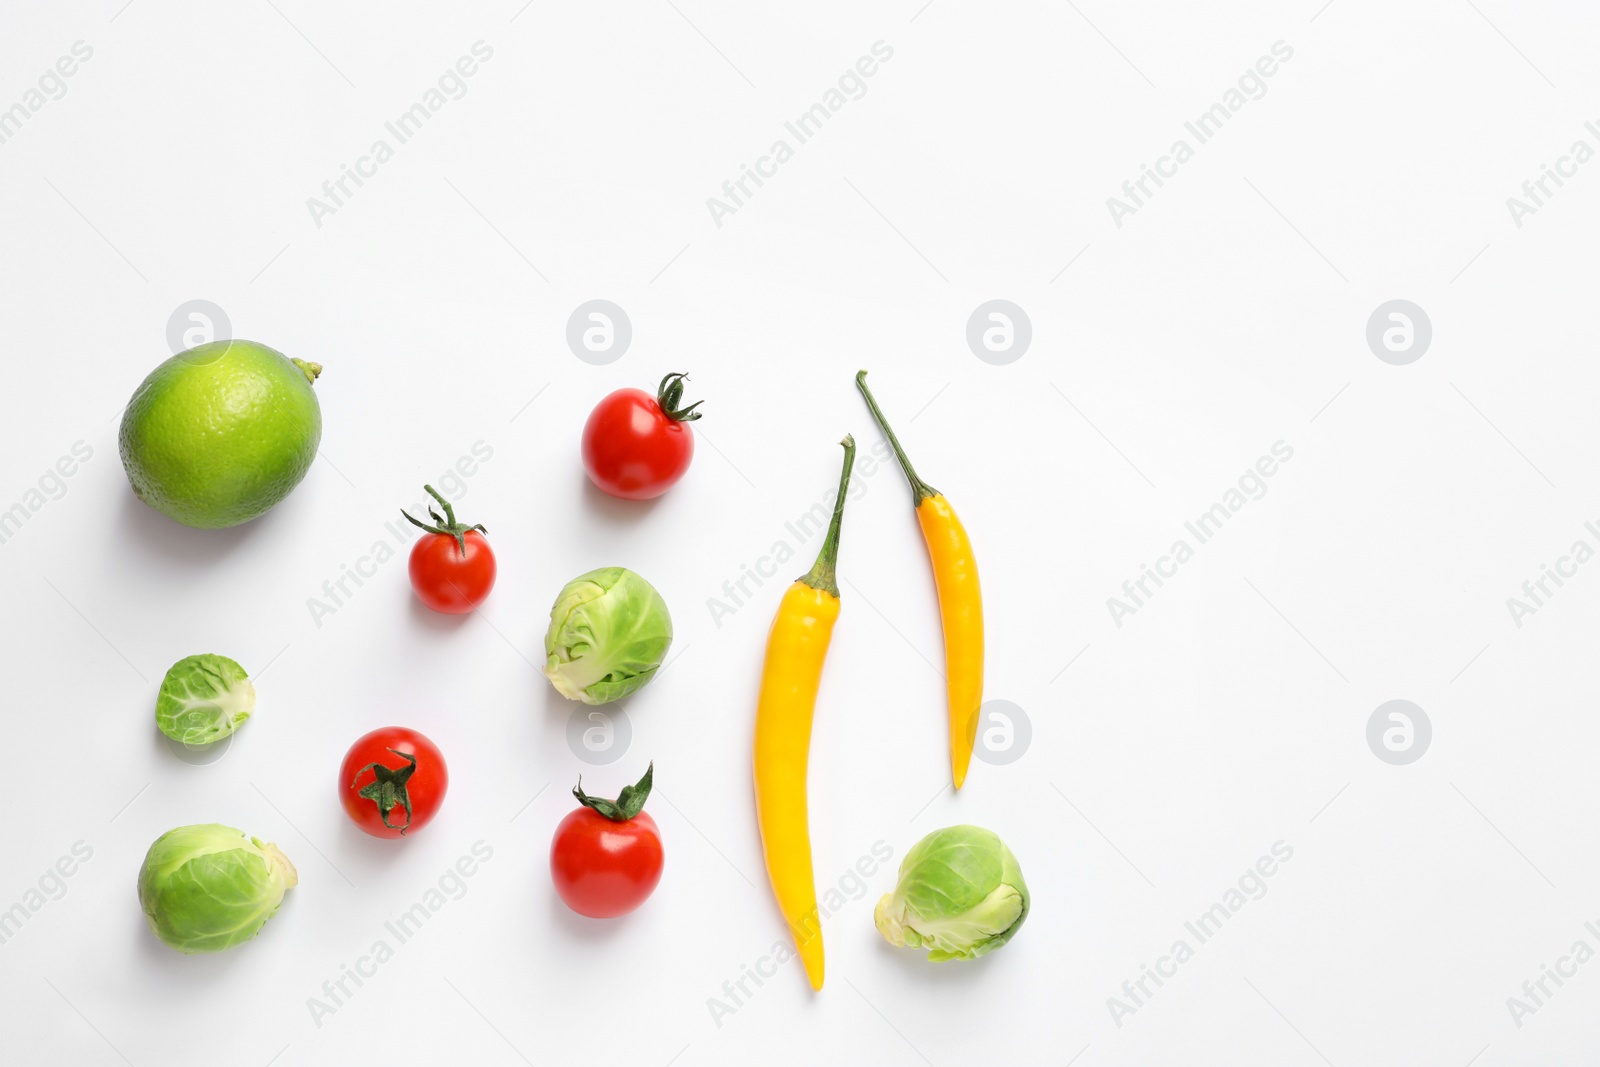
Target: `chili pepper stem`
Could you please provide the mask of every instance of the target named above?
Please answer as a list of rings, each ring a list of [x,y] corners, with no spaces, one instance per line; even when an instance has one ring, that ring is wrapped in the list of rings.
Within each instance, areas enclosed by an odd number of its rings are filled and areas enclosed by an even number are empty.
[[[863,369],[856,375],[856,383],[876,421],[885,434],[911,486],[914,507],[919,506],[925,498],[940,495],[939,491],[930,486],[917,475],[895,434],[889,425],[875,398],[866,384],[867,371]]]
[[[838,492],[829,526],[815,563],[807,574],[798,579],[801,583],[830,594],[837,598],[839,594],[836,578],[836,567],[843,511],[857,447],[852,434],[847,434],[840,442],[845,452]]]

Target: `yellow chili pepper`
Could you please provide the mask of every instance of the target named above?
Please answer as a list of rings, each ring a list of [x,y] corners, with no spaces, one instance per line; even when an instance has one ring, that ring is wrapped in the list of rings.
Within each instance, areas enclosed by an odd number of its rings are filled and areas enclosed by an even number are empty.
[[[944,496],[919,478],[865,382],[867,371],[861,370],[855,378],[859,389],[892,447],[910,483],[916,515],[924,537],[934,573],[944,636],[952,780],[958,791],[965,782],[976,737],[982,699],[984,664],[984,630],[981,592],[975,559],[965,528]]]
[[[827,532],[813,568],[785,591],[768,637],[754,734],[754,777],[758,818],[770,882],[814,991],[822,988],[824,973],[823,943],[815,889],[808,825],[807,774],[814,708],[822,671],[840,605],[835,569],[844,503],[855,454],[855,440],[848,434],[841,443],[845,453],[839,491]]]

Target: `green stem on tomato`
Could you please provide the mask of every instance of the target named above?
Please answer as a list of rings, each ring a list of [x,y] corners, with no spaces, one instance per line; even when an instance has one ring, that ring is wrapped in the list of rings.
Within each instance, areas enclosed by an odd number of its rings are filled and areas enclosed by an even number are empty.
[[[390,748],[390,752],[408,761],[408,766],[396,769],[375,762],[362,768],[352,783],[352,788],[366,770],[373,770],[374,780],[359,791],[358,796],[374,801],[378,805],[383,825],[388,828],[397,830],[404,835],[412,820],[412,809],[407,787],[408,781],[417,768],[417,760],[413,755]],[[389,821],[389,813],[397,806],[404,807],[407,822],[402,826],[396,826]]]
[[[487,531],[483,524],[466,525],[457,522],[452,505],[431,485],[425,485],[425,489],[444,509],[445,514],[442,518],[430,505],[429,514],[434,521],[434,526],[421,522],[402,509],[402,515],[414,525],[433,534],[452,537],[456,540],[460,554],[464,559],[466,554],[464,540],[464,533],[475,530],[486,535]]]
[[[695,421],[701,417],[701,413],[694,410],[704,401],[697,401],[687,407],[680,408],[683,392],[683,383],[688,380],[686,373],[673,372],[665,376],[658,387],[657,401],[662,411],[669,419],[679,422]]]
[[[653,786],[653,760],[637,784],[625,786],[615,801],[591,796],[581,790],[581,775],[572,793],[580,803],[613,822],[626,822],[639,815]]]

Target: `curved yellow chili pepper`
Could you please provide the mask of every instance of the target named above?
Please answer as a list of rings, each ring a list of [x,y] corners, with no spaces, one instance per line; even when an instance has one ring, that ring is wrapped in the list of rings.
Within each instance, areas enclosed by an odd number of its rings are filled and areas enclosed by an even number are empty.
[[[814,708],[822,671],[840,604],[835,572],[842,513],[855,453],[854,437],[847,435],[841,443],[845,450],[843,471],[830,525],[813,568],[786,590],[769,634],[757,710],[754,743],[754,777],[758,819],[770,882],[814,991],[822,988],[824,973],[823,943],[815,889],[808,825],[807,775]]]
[[[964,527],[945,497],[918,477],[865,382],[867,371],[861,370],[856,377],[857,384],[879,426],[883,429],[910,483],[916,515],[925,540],[935,578],[944,636],[952,782],[959,791],[967,775],[977,730],[982,699],[984,664],[984,631],[981,589],[974,555]]]

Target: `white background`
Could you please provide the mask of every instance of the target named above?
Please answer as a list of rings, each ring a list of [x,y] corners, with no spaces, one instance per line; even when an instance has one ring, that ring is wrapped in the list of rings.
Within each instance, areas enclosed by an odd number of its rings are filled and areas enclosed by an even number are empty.
[[[0,150],[6,367],[0,509],[11,507],[79,440],[94,456],[0,548],[5,619],[0,909],[16,904],[77,841],[94,854],[0,951],[0,1048],[7,1063],[74,1064],[598,1063],[1513,1064],[1577,1063],[1600,1049],[1600,963],[1586,964],[1518,1027],[1506,1003],[1600,920],[1594,644],[1600,566],[1584,568],[1518,628],[1505,603],[1600,518],[1592,323],[1600,162],[1581,170],[1519,229],[1505,203],[1600,118],[1594,15],[1569,5],[1475,0],[1189,5],[894,3],[351,4],[103,2],[8,4],[0,29],[0,108],[16,102],[80,39],[94,55]],[[880,465],[848,507],[840,566],[844,601],[812,743],[813,836],[819,883],[836,884],[880,840],[899,858],[926,831],[963,820],[995,828],[1021,858],[1035,909],[1012,944],[976,964],[933,966],[881,942],[870,920],[887,868],[827,923],[828,985],[813,996],[793,963],[720,1019],[708,1002],[782,940],[752,815],[747,749],[764,633],[794,561],[719,627],[708,604],[833,485],[842,431],[879,441],[850,378],[865,365],[921,470],[960,509],[980,555],[989,622],[988,695],[1026,709],[1034,741],[1009,767],[978,763],[959,798],[947,790],[937,607],[903,479]],[[140,379],[167,355],[168,316],[197,297],[225,308],[235,333],[324,364],[322,460],[267,518],[227,532],[185,530],[135,501],[116,458],[116,417]],[[634,737],[619,763],[589,767],[565,743],[570,708],[533,669],[551,598],[576,573],[623,563],[656,581],[675,613],[678,659],[626,707]],[[133,885],[145,848],[173,825],[231,823],[284,847],[302,878],[257,941],[210,958],[173,954],[144,928]],[[481,614],[449,621],[415,605],[398,556],[319,626],[307,604],[477,441],[493,451],[459,496],[463,517],[489,527],[502,572]],[[566,912],[549,887],[546,849],[576,779],[610,793],[653,760],[669,864],[659,892],[631,918],[597,925]],[[677,369],[706,403],[691,475],[655,505],[624,505],[587,488],[577,457],[580,425],[600,395]],[[364,838],[334,802],[339,757],[358,734],[392,722],[424,729],[449,756],[453,785],[438,821],[402,844]],[[219,761],[179,761],[152,727],[154,692],[168,664],[202,650],[232,655],[258,676],[259,710]],[[1116,626],[1106,602],[1280,440],[1294,456],[1142,609]],[[1281,40],[1294,56],[1139,212],[1115,225],[1105,204]],[[480,39],[494,56],[351,200],[316,226],[306,205]],[[881,39],[894,58],[719,228],[705,205]],[[494,856],[353,998],[317,1026],[307,1005],[479,840]],[[1108,1003],[1280,840],[1294,855],[1138,1012],[1115,1020]],[[594,297],[625,307],[635,338],[619,362],[592,367],[566,348],[568,314]],[[996,297],[1027,309],[1033,345],[1007,367],[979,361],[963,337],[972,309]],[[1368,315],[1396,297],[1424,307],[1435,335],[1420,361],[1392,367],[1367,349]],[[1408,767],[1380,762],[1364,738],[1373,708],[1401,697],[1427,710],[1434,742]]]

